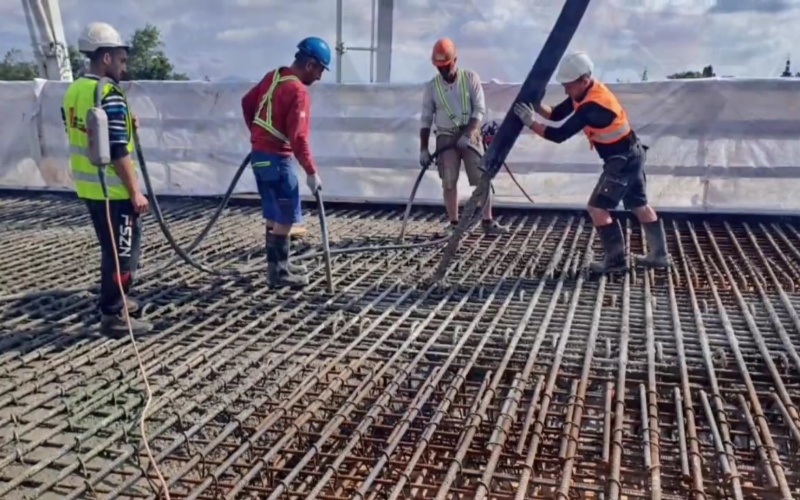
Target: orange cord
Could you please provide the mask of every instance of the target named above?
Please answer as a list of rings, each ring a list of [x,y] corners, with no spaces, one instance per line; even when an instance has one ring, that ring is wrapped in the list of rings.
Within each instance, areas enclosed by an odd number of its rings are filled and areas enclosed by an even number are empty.
[[[123,314],[126,321],[131,341],[145,385],[147,396],[147,400],[142,412],[139,423],[145,449],[150,460],[155,470],[162,487],[166,500],[171,500],[168,484],[160,470],[150,448],[147,437],[145,427],[146,415],[153,399],[153,395],[138,348],[131,324],[126,296],[122,282],[122,277],[121,268],[114,235],[113,223],[111,219],[111,210],[109,198],[105,197],[106,217],[115,261],[117,281],[123,304]]]

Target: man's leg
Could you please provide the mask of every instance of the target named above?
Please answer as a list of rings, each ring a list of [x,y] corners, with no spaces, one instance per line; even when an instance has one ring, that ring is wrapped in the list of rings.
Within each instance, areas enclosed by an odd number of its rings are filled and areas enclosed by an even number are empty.
[[[289,263],[290,249],[289,235],[293,225],[302,222],[298,179],[291,164],[282,168],[280,178],[266,186],[275,208],[274,223],[268,242],[267,254],[268,260],[268,278],[270,286],[274,288],[290,287],[295,288],[302,287],[308,284],[308,277],[297,273],[302,267],[291,267]]]
[[[474,188],[479,184],[483,172],[481,171],[482,162],[482,158],[474,151],[468,149],[461,151],[461,153],[470,186]],[[504,234],[508,232],[507,228],[496,223],[493,218],[492,209],[492,204],[493,196],[490,188],[485,205],[482,208],[482,228],[486,234]],[[482,145],[478,144],[477,149],[483,153]]]
[[[87,203],[101,250],[101,281],[99,303],[101,315],[101,330],[104,334],[116,337],[123,336],[128,333],[128,320],[134,335],[145,333],[153,329],[151,324],[125,316],[138,307],[135,301],[128,299],[141,250],[141,229],[139,219],[134,212],[130,201],[109,201],[113,233],[109,232],[105,201],[88,201]],[[120,283],[126,296],[127,312],[125,309],[120,292]],[[117,271],[117,257],[119,262],[119,275]],[[114,252],[116,245],[116,257]]]
[[[633,179],[630,187],[623,199],[624,207],[633,212],[642,226],[648,247],[648,253],[644,255],[633,255],[634,261],[639,266],[650,268],[665,268],[670,266],[667,250],[666,238],[663,226],[655,210],[649,206],[646,194],[646,176],[641,167],[637,176]]]
[[[458,150],[454,148],[446,151],[440,154],[437,159],[437,166],[442,185],[443,195],[443,199],[448,217],[451,227],[455,227],[459,219],[458,194],[457,187],[461,160],[461,156]],[[436,146],[437,150],[453,142],[457,139],[453,136],[441,135],[436,135]]]
[[[625,236],[620,223],[612,218],[610,211],[617,206],[627,190],[629,179],[604,172],[601,176],[590,198],[587,208],[591,219],[599,234],[604,251],[604,256],[602,260],[590,263],[589,271],[596,274],[603,274],[626,271],[628,266],[625,248]]]

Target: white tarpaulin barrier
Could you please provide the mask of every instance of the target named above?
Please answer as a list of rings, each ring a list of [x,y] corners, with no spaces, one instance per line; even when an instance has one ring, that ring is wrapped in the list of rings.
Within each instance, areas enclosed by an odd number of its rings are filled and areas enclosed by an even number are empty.
[[[791,213],[800,211],[800,169],[795,160],[800,157],[800,79],[735,80],[712,79],[610,85],[628,111],[633,127],[650,148],[647,163],[648,192],[653,205],[661,209]],[[418,139],[421,85],[317,85],[312,86],[312,147],[321,171],[326,199],[374,202],[405,202],[418,172]],[[200,82],[135,82],[127,86],[131,106],[140,121],[140,138],[157,194],[190,195],[221,195],[250,146],[240,110],[240,100],[251,84],[224,84]],[[0,188],[71,189],[65,134],[59,108],[68,83],[38,81],[34,82],[0,82],[3,117],[0,135]],[[582,134],[556,146],[525,131],[507,160],[510,168],[537,203],[548,206],[583,207],[599,174],[600,162]],[[520,85],[489,83],[484,85],[489,113],[486,119],[501,121]],[[496,179],[497,205],[519,205],[527,203],[503,170]],[[435,168],[429,170],[418,192],[418,201],[440,204],[441,193]],[[238,186],[237,193],[256,192],[252,174],[247,171]],[[565,97],[559,86],[548,88],[547,102],[554,103]],[[462,174],[460,193],[464,198],[471,192]]]

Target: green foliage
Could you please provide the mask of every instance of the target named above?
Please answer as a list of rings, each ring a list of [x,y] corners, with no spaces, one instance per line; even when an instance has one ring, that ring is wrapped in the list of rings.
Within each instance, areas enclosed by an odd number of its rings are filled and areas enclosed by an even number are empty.
[[[136,30],[129,39],[130,49],[128,64],[128,78],[132,80],[190,80],[187,74],[177,72],[164,51],[164,44],[161,38],[161,34],[157,27],[148,24],[143,28]],[[37,64],[33,61],[23,59],[21,50],[13,49],[6,53],[0,64],[0,81],[21,81],[32,80],[38,76]],[[88,62],[75,46],[69,46],[68,50],[73,76],[77,78],[83,75]]]
[[[84,75],[88,61],[84,55],[74,46],[69,46],[68,51],[69,58],[73,75],[73,78],[78,78]]]
[[[190,80],[186,74],[175,72],[174,68],[164,51],[164,46],[159,29],[149,24],[143,28],[136,30],[129,40],[130,50],[128,64],[128,72],[130,80]]]
[[[711,78],[716,76],[713,70],[713,66],[710,65],[703,68],[701,72],[693,71],[686,71],[677,73],[667,76],[668,79],[692,79],[707,78]]]
[[[0,65],[0,81],[27,81],[32,80],[38,76],[37,65],[33,62],[25,60],[22,56],[22,52],[17,49],[12,49],[5,54]]]

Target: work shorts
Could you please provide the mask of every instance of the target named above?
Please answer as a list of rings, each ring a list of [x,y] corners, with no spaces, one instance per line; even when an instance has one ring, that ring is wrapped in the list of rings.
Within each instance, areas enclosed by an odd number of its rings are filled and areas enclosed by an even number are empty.
[[[603,166],[603,171],[590,197],[588,206],[608,210],[616,209],[621,201],[625,209],[631,210],[648,205],[646,190],[646,175],[644,171],[647,147],[637,142],[631,149],[630,153],[626,155],[618,155],[607,159]]]
[[[477,186],[481,177],[482,158],[470,149],[463,149],[455,147],[440,154],[437,159],[437,166],[443,189],[449,190],[457,188],[460,171],[462,160],[470,186]],[[459,135],[436,135],[436,149],[438,150],[448,145],[457,143]],[[475,144],[476,148],[483,154],[483,148],[481,144]]]
[[[298,179],[292,158],[254,151],[251,154],[251,163],[262,205],[262,214],[265,219],[281,225],[290,225],[302,223],[302,214]]]

